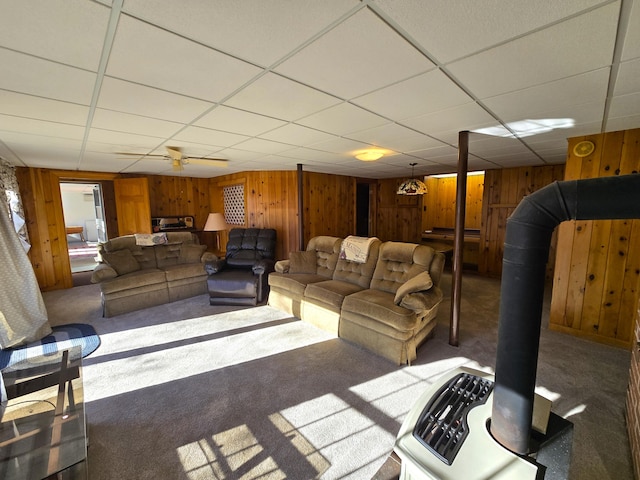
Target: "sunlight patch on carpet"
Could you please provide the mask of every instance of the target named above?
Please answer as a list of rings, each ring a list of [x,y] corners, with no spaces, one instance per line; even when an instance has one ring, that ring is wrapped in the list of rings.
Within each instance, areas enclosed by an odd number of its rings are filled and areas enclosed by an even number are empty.
[[[255,308],[112,333],[101,333],[102,347],[83,368],[88,402],[123,394],[131,391],[169,383],[179,380],[265,358],[333,339],[332,335],[269,307]],[[101,375],[111,375],[118,380],[106,386],[101,380]],[[128,378],[136,377],[136,382],[127,382]]]

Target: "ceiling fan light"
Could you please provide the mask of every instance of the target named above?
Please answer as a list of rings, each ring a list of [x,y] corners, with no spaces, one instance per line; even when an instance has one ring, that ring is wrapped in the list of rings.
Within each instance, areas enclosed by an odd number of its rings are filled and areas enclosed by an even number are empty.
[[[173,159],[172,162],[172,170],[178,172],[183,170],[184,169],[182,163],[180,159]]]
[[[384,155],[382,152],[374,150],[370,150],[355,155],[355,158],[362,161],[374,161],[379,159]]]

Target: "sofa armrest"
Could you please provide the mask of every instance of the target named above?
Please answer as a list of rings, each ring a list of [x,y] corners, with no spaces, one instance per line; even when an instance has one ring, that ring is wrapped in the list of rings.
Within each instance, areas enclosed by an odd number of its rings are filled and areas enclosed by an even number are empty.
[[[92,273],[91,279],[91,283],[95,284],[110,279],[115,278],[119,275],[113,268],[105,263],[99,263],[95,268]]]
[[[290,260],[286,259],[288,260],[281,260],[276,262],[274,266],[275,271],[279,273],[287,273],[289,272],[290,264]]]
[[[400,306],[412,310],[417,313],[425,311],[429,311],[441,303],[444,297],[442,290],[438,287],[434,286],[430,289],[425,291],[410,293],[404,296],[400,302]]]
[[[272,272],[274,269],[274,261],[269,259],[262,259],[257,261],[252,268],[253,273],[259,275]]]
[[[226,260],[217,258],[214,260],[208,261],[204,263],[204,268],[208,275],[212,275],[217,273],[224,269],[226,265]]]
[[[214,261],[218,260],[220,258],[212,252],[204,252],[201,257],[200,261],[203,263]]]

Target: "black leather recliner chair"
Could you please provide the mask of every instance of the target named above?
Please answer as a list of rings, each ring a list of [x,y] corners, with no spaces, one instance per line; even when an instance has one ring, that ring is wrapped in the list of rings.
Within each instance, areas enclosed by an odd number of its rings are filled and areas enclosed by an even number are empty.
[[[262,302],[266,295],[268,288],[268,274],[274,270],[276,241],[276,231],[272,229],[244,228],[233,228],[229,234],[225,258],[205,263],[205,269],[209,275],[207,282],[211,305],[256,305]]]

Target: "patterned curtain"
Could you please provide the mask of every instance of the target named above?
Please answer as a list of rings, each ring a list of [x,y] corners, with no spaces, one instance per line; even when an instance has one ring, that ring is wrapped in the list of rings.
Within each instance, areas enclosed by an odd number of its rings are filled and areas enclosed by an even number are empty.
[[[29,242],[28,234],[25,222],[25,217],[19,191],[19,187],[15,173],[15,167],[0,157],[0,199],[3,191],[6,193],[6,203],[9,213],[9,217],[13,222],[15,231],[17,232],[21,243],[27,253],[31,246]]]
[[[26,239],[15,232],[25,229],[24,215],[21,208],[17,183],[14,168],[0,158],[0,195],[4,189],[7,194],[7,207],[0,201],[0,273],[0,349],[5,349],[41,339],[51,332],[46,309],[32,265],[25,251],[25,245],[29,247]]]

